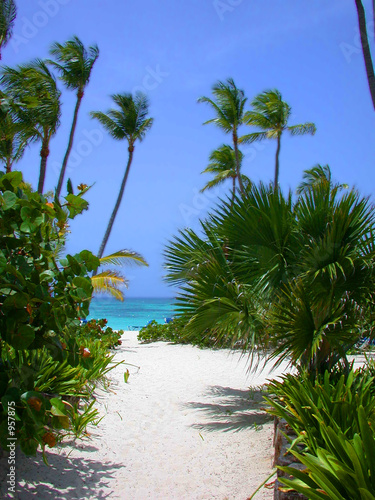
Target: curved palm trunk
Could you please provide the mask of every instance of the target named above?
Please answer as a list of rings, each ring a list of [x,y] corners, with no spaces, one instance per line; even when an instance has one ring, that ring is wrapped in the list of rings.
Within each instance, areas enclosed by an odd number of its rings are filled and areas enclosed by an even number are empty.
[[[48,132],[45,131],[42,144],[42,148],[40,153],[41,159],[40,168],[40,172],[38,186],[38,193],[41,194],[43,193],[45,177],[46,173],[47,159],[49,155],[49,136]]]
[[[116,217],[119,208],[121,203],[124,191],[129,173],[133,157],[134,147],[130,145],[129,150],[129,156],[127,165],[118,196],[115,206],[110,218],[109,223],[99,250],[97,257],[100,259],[103,254],[108,240]],[[96,275],[96,272],[93,274]]]
[[[232,199],[231,203],[231,207],[233,207],[235,199],[236,184],[235,186],[236,177],[234,177],[232,178],[233,182]]]
[[[69,158],[73,145],[74,136],[77,123],[78,115],[79,110],[84,93],[80,88],[77,93],[77,100],[74,112],[73,120],[69,138],[68,146],[64,158],[59,177],[58,182],[56,189],[56,194],[59,198],[61,191],[66,169]]]
[[[281,133],[280,133],[277,138],[277,142],[276,159],[275,169],[274,188],[276,189],[278,185],[279,177],[279,157],[281,146]]]
[[[6,173],[7,173],[11,172],[12,164],[11,158],[8,157],[6,161]]]
[[[244,194],[244,188],[241,177],[240,172],[240,165],[238,147],[238,139],[236,131],[234,129],[233,134],[233,141],[235,153],[236,163],[236,171],[239,184],[239,189],[240,187],[241,194]]]
[[[365,11],[361,0],[355,0],[358,16],[359,27],[361,40],[362,50],[364,58],[365,65],[368,83],[371,97],[374,109],[375,109],[375,79],[374,68],[372,60],[371,55],[367,32],[366,23]]]

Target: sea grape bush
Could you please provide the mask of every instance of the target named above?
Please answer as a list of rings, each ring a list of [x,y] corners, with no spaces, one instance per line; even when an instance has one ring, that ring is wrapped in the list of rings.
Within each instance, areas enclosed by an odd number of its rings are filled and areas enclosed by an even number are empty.
[[[88,208],[88,203],[83,197],[85,188],[75,195],[70,191],[62,205],[58,199],[51,201],[46,197],[35,192],[24,182],[21,173],[16,171],[5,174],[0,173],[0,402],[0,445],[6,448],[8,408],[15,405],[17,442],[25,454],[35,454],[38,447],[55,446],[59,430],[69,428],[69,403],[63,400],[60,393],[42,392],[36,382],[45,367],[36,357],[47,358],[50,362],[65,363],[66,370],[71,370],[80,363],[71,364],[65,340],[69,331],[75,331],[80,325],[80,319],[87,316],[93,288],[88,273],[99,267],[99,260],[86,249],[75,256],[68,255],[62,260],[57,257],[64,244],[68,221]],[[111,360],[103,360],[103,350],[97,349],[96,356],[92,356],[91,377],[100,376]],[[71,392],[79,395],[83,388],[79,376],[73,384],[74,375],[71,371],[66,377]],[[84,356],[84,352],[78,352],[78,360]]]

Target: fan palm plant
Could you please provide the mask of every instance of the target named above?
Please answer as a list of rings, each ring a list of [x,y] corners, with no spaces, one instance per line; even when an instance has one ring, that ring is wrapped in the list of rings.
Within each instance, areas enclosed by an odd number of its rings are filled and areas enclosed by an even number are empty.
[[[17,14],[16,6],[14,0],[3,0],[0,4],[0,61],[2,48],[6,46],[10,39],[12,35],[13,28],[15,19]]]
[[[123,301],[124,297],[121,287],[128,287],[127,280],[117,271],[111,270],[107,270],[99,273],[92,277],[91,279],[94,291],[98,293],[108,293],[117,299]],[[139,254],[133,251],[127,250],[121,250],[100,259],[100,265],[105,266],[109,265],[116,266],[131,265],[148,266],[148,265],[144,258]]]
[[[48,61],[60,74],[60,78],[67,88],[77,92],[77,97],[67,149],[63,161],[55,194],[59,197],[61,190],[68,161],[72,149],[77,122],[78,114],[86,86],[88,85],[93,67],[99,55],[99,50],[97,46],[90,46],[87,50],[77,36],[75,36],[63,45],[57,42],[53,44],[50,50],[51,55],[55,57],[56,61]]]
[[[229,179],[232,181],[232,204],[234,202],[236,191],[236,185],[237,173],[235,151],[230,145],[224,145],[213,151],[209,157],[210,163],[202,173],[209,173],[214,175],[214,178],[210,181],[202,188],[201,192],[216,187]],[[241,174],[242,182],[248,186],[250,185],[250,180],[245,175]],[[243,155],[239,150],[240,169],[242,165]]]
[[[258,127],[260,131],[245,135],[239,141],[243,143],[250,143],[267,139],[276,139],[277,143],[274,183],[275,189],[278,185],[279,177],[279,159],[281,144],[281,139],[283,132],[288,131],[292,136],[310,134],[314,135],[316,131],[316,127],[313,123],[309,122],[292,126],[288,124],[291,113],[291,108],[287,103],[283,101],[281,93],[277,90],[268,90],[256,96],[252,102],[252,110],[245,113],[244,120],[247,125]]]
[[[98,254],[99,259],[103,256],[104,250],[108,241],[116,216],[120,206],[129,174],[133,158],[136,140],[141,142],[152,126],[153,118],[147,118],[148,113],[149,103],[147,98],[143,93],[139,92],[134,96],[128,93],[112,95],[112,98],[119,109],[110,109],[107,113],[99,112],[91,112],[91,116],[96,119],[101,123],[114,139],[119,140],[127,140],[128,144],[128,159],[125,171],[115,206],[112,213],[103,239]]]
[[[291,192],[285,198],[281,191],[270,186],[254,186],[231,207],[226,201],[202,224],[202,237],[190,230],[184,230],[166,247],[165,256],[168,282],[181,288],[177,301],[179,313],[185,320],[187,335],[214,335],[219,343],[230,336],[245,348],[257,353],[254,347],[267,346],[272,348],[271,358],[277,361],[288,358],[295,366],[318,372],[329,369],[340,360],[346,361],[346,354],[364,332],[371,336],[375,325],[372,311],[375,301],[375,241],[375,211],[372,205],[352,189],[342,195],[339,185],[335,185],[322,178],[320,182],[314,181],[309,188],[305,187],[298,199],[293,203]],[[330,171],[326,168],[327,178],[331,178]]]
[[[238,89],[233,79],[229,78],[226,82],[219,81],[213,86],[212,91],[214,99],[209,98],[204,96],[199,98],[198,102],[208,103],[214,110],[216,117],[203,123],[206,124],[212,123],[225,132],[232,135],[233,145],[235,155],[237,176],[241,193],[244,193],[244,188],[240,173],[240,154],[238,148],[239,139],[238,134],[239,127],[244,123],[244,108],[247,100],[243,90]]]
[[[42,193],[43,191],[49,152],[49,146],[51,139],[55,134],[60,123],[60,99],[61,93],[57,87],[55,78],[44,61],[38,59],[31,63],[14,68],[6,67],[2,70],[1,84],[5,87],[5,92],[10,99],[19,102],[15,111],[18,122],[26,129],[30,132],[29,139],[41,142],[41,149],[40,154],[41,158],[39,179],[38,184],[38,193]]]

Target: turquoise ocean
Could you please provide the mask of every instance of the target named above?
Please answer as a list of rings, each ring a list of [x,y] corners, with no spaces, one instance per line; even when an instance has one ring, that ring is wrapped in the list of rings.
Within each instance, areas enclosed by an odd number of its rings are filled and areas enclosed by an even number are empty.
[[[108,326],[114,329],[133,330],[137,330],[147,325],[148,322],[154,320],[160,323],[164,323],[166,318],[170,318],[174,316],[173,307],[173,299],[159,298],[126,298],[123,302],[113,299],[107,298],[93,297],[90,307],[90,313],[87,319],[100,319],[104,318],[108,320]]]

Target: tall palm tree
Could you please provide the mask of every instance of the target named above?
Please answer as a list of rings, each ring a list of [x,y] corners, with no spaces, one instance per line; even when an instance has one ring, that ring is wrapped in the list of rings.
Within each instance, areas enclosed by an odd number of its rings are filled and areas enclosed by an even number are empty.
[[[209,158],[210,163],[202,173],[207,173],[214,174],[214,178],[208,182],[201,190],[201,193],[208,189],[211,189],[221,184],[230,178],[232,182],[232,205],[235,200],[237,172],[235,150],[229,145],[224,145],[212,152]],[[242,181],[249,185],[250,181],[247,177],[240,173]],[[239,151],[240,168],[241,168],[243,157],[243,153]]]
[[[216,117],[203,123],[206,124],[213,123],[226,133],[232,133],[233,147],[235,152],[237,176],[239,183],[241,193],[244,193],[244,188],[240,173],[240,157],[238,147],[239,140],[238,133],[238,129],[244,122],[244,107],[247,100],[243,90],[237,88],[232,78],[228,78],[226,82],[219,81],[213,86],[212,91],[214,100],[204,96],[198,99],[198,102],[208,103],[214,110]]]
[[[77,97],[67,149],[63,161],[56,190],[57,197],[60,194],[69,157],[72,149],[77,122],[78,114],[82,99],[84,95],[84,91],[89,82],[92,69],[99,55],[99,50],[96,45],[90,46],[87,50],[77,36],[75,36],[63,45],[57,42],[53,44],[50,50],[51,55],[55,57],[56,61],[47,61],[55,68],[59,71],[61,80],[65,85],[69,89],[77,91]]]
[[[128,289],[128,281],[117,271],[111,270],[107,270],[99,273],[92,277],[91,279],[94,291],[98,293],[108,293],[118,300],[123,301],[124,297],[123,293],[120,287],[123,286]],[[133,251],[127,250],[121,250],[107,256],[100,258],[100,265],[103,266],[109,265],[118,266],[131,265],[148,266],[148,265],[144,258],[139,254]]]
[[[14,0],[2,0],[0,4],[0,61],[1,59],[1,52],[3,47],[5,47],[12,35],[13,27],[17,12],[16,6]]]
[[[371,97],[374,109],[375,109],[375,76],[373,63],[371,55],[370,47],[368,39],[366,19],[365,15],[365,11],[361,0],[355,0],[358,18],[359,27],[362,49],[365,65],[368,83]],[[374,15],[375,20],[375,3],[373,3]]]
[[[281,145],[281,137],[284,131],[288,131],[292,136],[296,135],[315,134],[316,130],[315,124],[309,122],[302,124],[292,126],[288,124],[291,113],[291,108],[287,103],[283,101],[281,93],[277,90],[268,90],[256,96],[252,102],[252,110],[245,113],[244,120],[248,125],[258,127],[260,131],[245,135],[239,141],[243,143],[250,143],[267,139],[277,139],[277,145],[275,167],[274,187],[278,187],[279,173],[279,157]]]
[[[142,141],[153,123],[153,118],[148,118],[149,104],[147,96],[140,92],[137,92],[134,97],[131,93],[116,94],[111,97],[119,109],[110,109],[107,113],[99,112],[91,112],[91,116],[100,122],[114,139],[119,140],[127,140],[128,144],[128,159],[123,179],[120,188],[116,203],[112,213],[102,242],[98,254],[98,259],[102,257],[114,223],[118,210],[120,206],[131,167],[136,141]]]
[[[26,65],[21,65],[16,68],[5,67],[2,71],[1,84],[5,87],[5,91],[9,98],[19,102],[15,112],[18,120],[24,127],[30,131],[30,137],[35,141],[41,141],[41,149],[40,154],[41,158],[39,179],[38,184],[38,194],[43,192],[47,164],[47,160],[49,155],[49,146],[51,139],[55,134],[60,123],[60,100],[61,92],[58,90],[55,78],[44,61],[38,59],[31,63]]]

